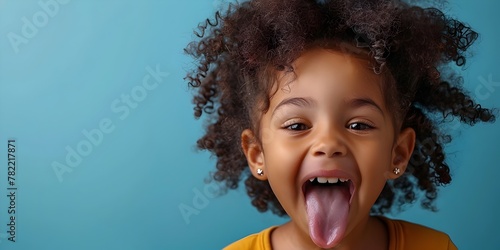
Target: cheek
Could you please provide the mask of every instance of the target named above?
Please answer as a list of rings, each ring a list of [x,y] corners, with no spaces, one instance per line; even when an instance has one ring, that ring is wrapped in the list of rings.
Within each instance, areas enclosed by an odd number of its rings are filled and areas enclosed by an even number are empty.
[[[297,182],[298,175],[302,164],[303,146],[296,143],[293,143],[277,138],[271,142],[263,145],[266,170],[269,183],[273,191],[283,207],[288,211],[296,201],[295,198],[298,191]]]
[[[265,156],[266,169],[267,169],[269,173],[268,177],[273,178],[280,179],[287,182],[293,182],[300,168],[301,161],[300,157],[302,153],[301,145],[296,143],[287,142],[276,137],[273,141],[266,144],[263,144]]]
[[[382,141],[377,138],[367,139],[359,140],[352,144],[350,144],[354,146],[350,148],[351,152],[354,156],[360,172],[364,178],[374,179],[370,177],[378,176],[381,171],[387,169],[391,153],[390,146],[386,142]]]
[[[371,143],[367,143],[364,148],[358,151],[357,162],[361,176],[361,187],[362,193],[369,197],[369,202],[374,202],[383,188],[387,180],[388,169],[390,169],[392,148],[388,145]]]
[[[383,174],[390,166],[391,151],[390,147],[383,145],[377,144],[379,145],[374,145],[370,148],[366,148],[359,150],[357,159],[359,165],[360,171],[372,174],[373,176],[377,176],[377,173]]]

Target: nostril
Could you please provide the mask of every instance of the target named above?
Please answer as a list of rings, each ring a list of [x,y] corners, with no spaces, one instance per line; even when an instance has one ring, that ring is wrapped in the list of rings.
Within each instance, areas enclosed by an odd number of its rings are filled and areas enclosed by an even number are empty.
[[[321,151],[316,151],[314,154],[314,156],[322,156],[326,155],[326,153]]]
[[[343,154],[342,152],[338,151],[333,151],[332,153],[328,152],[329,153],[322,151],[316,151],[314,154],[314,156],[320,157],[322,156],[331,157],[338,156],[342,156]]]
[[[335,139],[332,135],[328,135],[330,136],[325,138],[321,139],[311,147],[311,153],[313,153],[313,156],[320,157],[328,157],[342,156],[346,154],[347,154],[347,148],[342,138],[336,136]]]
[[[336,152],[335,152],[331,155],[334,156],[339,156],[343,155],[343,153],[338,151]]]

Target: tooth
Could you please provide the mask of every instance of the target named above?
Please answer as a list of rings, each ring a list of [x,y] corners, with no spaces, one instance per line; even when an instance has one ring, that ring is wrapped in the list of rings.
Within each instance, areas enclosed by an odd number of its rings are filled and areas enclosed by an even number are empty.
[[[334,177],[330,178],[327,178],[327,182],[330,183],[337,183],[339,179],[337,178],[332,178]]]
[[[345,182],[349,180],[350,179],[346,179],[340,178],[338,179],[342,182]]]
[[[310,180],[309,178],[310,182],[313,182],[315,178],[310,178]]]
[[[326,183],[327,182],[327,178],[325,177],[317,177],[318,184],[319,183]]]

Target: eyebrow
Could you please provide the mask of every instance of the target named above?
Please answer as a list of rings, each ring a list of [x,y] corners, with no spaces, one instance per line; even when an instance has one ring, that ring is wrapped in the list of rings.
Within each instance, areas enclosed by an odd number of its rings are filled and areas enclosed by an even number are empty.
[[[307,97],[306,98],[300,97],[294,97],[292,98],[287,98],[283,100],[274,108],[272,116],[273,114],[273,117],[275,113],[280,107],[288,105],[292,105],[300,107],[309,108],[317,106],[317,102],[311,98]]]
[[[353,99],[348,101],[348,104],[353,107],[356,108],[362,107],[364,106],[368,106],[373,108],[380,112],[384,118],[385,120],[385,115],[382,109],[376,102],[369,98],[355,98]]]

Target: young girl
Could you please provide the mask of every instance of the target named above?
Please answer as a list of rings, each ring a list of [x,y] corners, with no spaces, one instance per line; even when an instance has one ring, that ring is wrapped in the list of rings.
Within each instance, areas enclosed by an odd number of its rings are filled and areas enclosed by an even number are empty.
[[[443,148],[451,138],[437,127],[454,117],[469,125],[495,120],[491,110],[483,108],[461,89],[461,78],[454,76],[452,64],[464,66],[466,51],[479,35],[464,24],[448,17],[436,8],[425,9],[394,0],[255,0],[230,7],[222,16],[218,12],[214,21],[207,20],[198,33],[200,40],[190,44],[186,51],[199,61],[198,67],[187,76],[194,90],[195,117],[207,116],[206,134],[198,141],[198,148],[210,150],[217,158],[216,170],[212,178],[235,190],[243,177],[253,205],[261,212],[269,210],[278,215],[291,217],[285,225],[270,228],[231,244],[228,249],[457,249],[446,234],[412,223],[389,219],[381,215],[420,197],[423,208],[434,210],[438,186],[450,183],[451,179]]]

